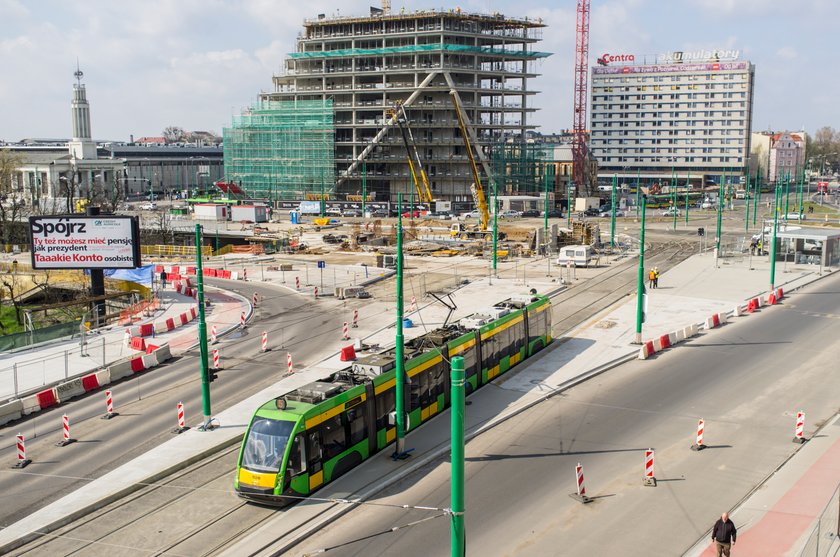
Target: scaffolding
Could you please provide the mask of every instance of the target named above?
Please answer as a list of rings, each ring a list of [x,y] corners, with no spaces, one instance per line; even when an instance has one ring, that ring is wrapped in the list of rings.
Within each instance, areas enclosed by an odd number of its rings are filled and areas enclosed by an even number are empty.
[[[494,181],[499,195],[541,195],[545,190],[545,179],[547,170],[553,157],[553,147],[546,144],[516,141],[518,142],[505,141],[492,146],[491,153],[491,163]],[[549,187],[553,189],[553,183]]]
[[[260,100],[233,118],[231,127],[223,129],[225,180],[238,184],[251,197],[273,200],[319,198],[323,192],[327,197],[333,191],[335,182],[334,147],[335,132],[332,100],[280,101]]]

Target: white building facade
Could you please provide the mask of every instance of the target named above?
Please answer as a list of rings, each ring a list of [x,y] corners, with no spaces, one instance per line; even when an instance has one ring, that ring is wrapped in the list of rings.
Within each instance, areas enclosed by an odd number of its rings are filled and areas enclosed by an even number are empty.
[[[599,181],[610,180],[614,174],[633,182],[639,176],[644,183],[651,181],[667,182],[673,175],[682,185],[690,177],[692,184],[704,184],[726,176],[727,181],[738,181],[748,165],[752,119],[754,67],[749,61],[720,61],[714,58],[720,54],[712,51],[713,60],[674,63],[687,58],[672,54],[659,56],[663,64],[636,64],[634,55],[603,56],[592,70],[591,91],[591,150],[599,165]],[[737,58],[737,52],[728,51],[730,57]]]

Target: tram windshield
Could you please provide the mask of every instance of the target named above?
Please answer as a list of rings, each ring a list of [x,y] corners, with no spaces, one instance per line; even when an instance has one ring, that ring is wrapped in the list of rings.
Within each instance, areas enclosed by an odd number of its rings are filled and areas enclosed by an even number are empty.
[[[295,426],[295,422],[289,421],[281,421],[264,418],[256,418],[251,425],[243,452],[242,461],[242,466],[253,471],[278,473],[289,438]]]

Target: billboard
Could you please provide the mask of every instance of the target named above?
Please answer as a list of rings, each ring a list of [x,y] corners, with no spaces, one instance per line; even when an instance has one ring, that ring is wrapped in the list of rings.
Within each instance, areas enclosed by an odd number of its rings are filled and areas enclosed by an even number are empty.
[[[32,264],[33,269],[117,269],[134,268],[140,266],[139,224],[136,217],[109,215],[88,216],[84,215],[57,215],[29,217]]]

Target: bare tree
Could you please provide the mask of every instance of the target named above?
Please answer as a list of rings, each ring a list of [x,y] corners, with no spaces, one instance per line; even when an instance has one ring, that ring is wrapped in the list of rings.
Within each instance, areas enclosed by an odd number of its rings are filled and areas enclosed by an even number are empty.
[[[23,162],[21,156],[12,152],[8,149],[0,150],[0,228],[2,228],[2,242],[7,244],[19,241],[15,233],[20,227],[19,221],[27,214],[27,203],[23,193],[23,185],[18,171]]]
[[[164,138],[167,143],[174,143],[183,141],[187,134],[183,128],[176,126],[168,126],[163,130],[162,134]]]

